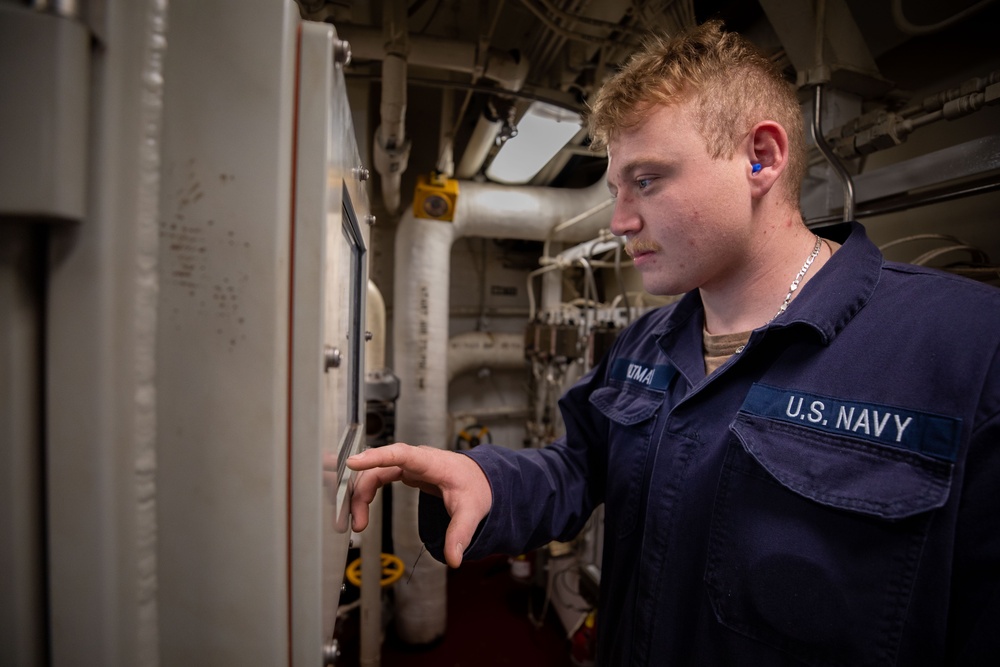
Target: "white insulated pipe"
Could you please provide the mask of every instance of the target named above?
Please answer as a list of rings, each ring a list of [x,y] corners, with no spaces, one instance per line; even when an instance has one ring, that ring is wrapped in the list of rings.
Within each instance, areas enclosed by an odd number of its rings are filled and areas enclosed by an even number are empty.
[[[448,444],[448,329],[451,246],[462,236],[545,241],[556,226],[610,198],[603,179],[586,189],[566,189],[542,187],[514,187],[461,181],[453,223],[414,217],[411,207],[404,211],[398,226],[395,247],[393,366],[400,380],[400,396],[397,402],[396,435],[397,441],[446,448]],[[418,490],[400,484],[393,490],[393,518],[395,551],[410,571],[406,584],[396,586],[396,631],[404,642],[424,645],[444,635],[446,623],[446,566],[429,557],[418,558],[422,550],[417,521]],[[558,240],[577,242],[591,238],[610,223],[610,209],[604,208],[560,231]]]
[[[524,337],[520,334],[479,332],[468,332],[450,338],[446,368],[448,382],[461,375],[485,367],[493,369],[517,369],[525,366],[524,349]]]
[[[485,115],[480,114],[455,174],[458,179],[470,179],[477,175],[493,146],[502,124],[500,120],[489,120]]]
[[[454,134],[452,126],[452,119],[454,112],[454,90],[446,89],[441,92],[441,107],[439,131],[439,144],[436,170],[448,178],[452,178],[455,174],[454,161]]]
[[[366,372],[374,372],[385,368],[385,354],[388,346],[387,335],[387,322],[385,301],[381,292],[375,283],[370,278],[367,285],[366,316],[366,331],[373,333],[365,352]]]
[[[395,214],[400,208],[401,177],[408,165],[410,143],[405,134],[405,119],[407,100],[407,75],[409,51],[406,8],[404,0],[384,0],[383,13],[386,18],[384,29],[382,33],[384,54],[383,58],[380,112],[381,124],[376,130],[373,149],[374,165],[381,178],[381,190],[383,202],[390,213]]]
[[[418,222],[407,208],[398,226],[395,247],[394,320],[393,365],[400,382],[400,396],[397,401],[396,422],[396,440],[413,444],[428,444],[444,449],[446,436],[442,417],[447,411],[447,385],[444,366],[446,356],[448,304],[447,296],[449,252],[454,237],[452,225],[431,221]],[[446,621],[445,589],[446,573],[444,565],[428,557],[420,558],[422,547],[417,528],[418,490],[397,484],[393,490],[393,524],[395,553],[409,570],[405,585],[396,586],[396,632],[405,643],[426,645],[444,635]],[[443,255],[444,263],[433,260]]]
[[[383,62],[383,70],[382,92],[380,106],[380,115],[381,121],[379,143],[389,150],[396,150],[407,142],[405,127],[405,116],[407,104],[406,82],[407,70],[407,59],[400,55],[388,55]]]
[[[381,192],[384,205],[392,213],[396,213],[400,206],[401,178],[408,165],[409,152],[411,143],[405,133],[407,60],[399,55],[387,55],[383,63],[382,97],[380,107],[381,124],[376,130],[373,149],[374,165],[381,178]]]
[[[611,197],[604,180],[600,180],[587,188],[557,188],[538,186],[513,187],[494,183],[461,182],[454,221],[450,226],[454,228],[454,238],[477,237],[524,240],[581,242],[593,238],[610,223],[611,207],[602,207]],[[563,221],[573,219],[575,224],[565,226]],[[592,210],[593,214],[585,217],[579,214]],[[447,263],[451,247],[445,257]]]

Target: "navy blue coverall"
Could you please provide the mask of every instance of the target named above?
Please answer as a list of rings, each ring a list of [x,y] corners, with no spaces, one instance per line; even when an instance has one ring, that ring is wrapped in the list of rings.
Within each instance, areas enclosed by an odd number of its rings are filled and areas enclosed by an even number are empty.
[[[609,355],[560,400],[567,435],[545,448],[516,451],[483,445],[468,453],[483,468],[493,489],[493,506],[466,552],[467,560],[495,553],[522,553],[551,541],[573,539],[598,504],[605,503],[605,536],[598,620],[599,665],[716,665],[720,666],[997,664],[1000,599],[1000,289],[932,270],[885,261],[857,222],[823,231],[844,245],[795,298],[785,314],[753,333],[744,349],[706,379],[702,347],[703,313],[698,292],[643,316],[620,335]],[[446,515],[439,499],[421,496],[421,534],[431,553],[441,560]]]

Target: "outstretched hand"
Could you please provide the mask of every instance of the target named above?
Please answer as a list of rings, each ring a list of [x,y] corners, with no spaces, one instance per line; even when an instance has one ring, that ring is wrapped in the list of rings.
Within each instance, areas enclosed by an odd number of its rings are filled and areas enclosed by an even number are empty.
[[[488,480],[479,465],[468,456],[427,446],[413,446],[403,443],[368,449],[347,459],[347,467],[361,472],[356,478],[351,499],[352,529],[361,532],[369,524],[369,506],[379,488],[393,481],[401,481],[407,485],[442,498],[445,507],[451,518],[445,537],[444,553],[447,564],[455,568],[461,564],[465,548],[470,542],[479,524],[492,507],[492,492]]]

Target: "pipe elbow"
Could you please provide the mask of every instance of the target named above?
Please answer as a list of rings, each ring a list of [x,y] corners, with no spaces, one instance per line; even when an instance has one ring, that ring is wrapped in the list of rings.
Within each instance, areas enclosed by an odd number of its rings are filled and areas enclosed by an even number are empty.
[[[497,49],[490,49],[487,54],[486,65],[483,76],[499,84],[502,89],[518,92],[525,83],[531,63],[517,51],[504,51]]]

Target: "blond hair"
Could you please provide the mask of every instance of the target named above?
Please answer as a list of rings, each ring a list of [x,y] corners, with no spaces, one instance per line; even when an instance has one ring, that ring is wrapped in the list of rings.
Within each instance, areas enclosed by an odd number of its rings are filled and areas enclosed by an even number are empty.
[[[794,88],[759,50],[738,34],[724,31],[720,21],[710,21],[669,38],[653,36],[647,39],[642,47],[600,90],[590,106],[588,123],[594,150],[603,150],[621,131],[637,124],[651,106],[676,104],[692,100],[695,105],[695,120],[712,158],[731,158],[739,144],[755,124],[763,120],[773,120],[785,128],[789,141],[788,165],[782,177],[789,200],[797,208],[806,165],[804,132],[802,114]]]

